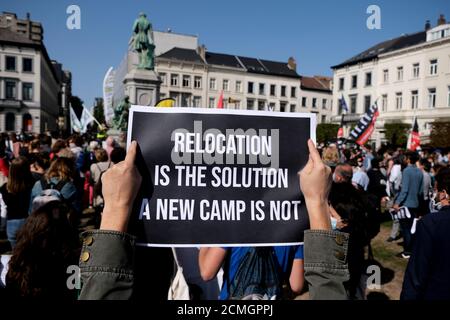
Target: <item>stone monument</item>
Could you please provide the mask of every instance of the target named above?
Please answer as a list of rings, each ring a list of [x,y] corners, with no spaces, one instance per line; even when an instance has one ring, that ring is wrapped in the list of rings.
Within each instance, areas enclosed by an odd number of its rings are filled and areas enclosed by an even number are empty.
[[[144,13],[140,13],[133,26],[133,35],[130,44],[138,56],[138,64],[127,73],[123,81],[124,85],[125,93],[129,98],[129,102],[133,105],[152,106],[156,104],[159,100],[159,90],[161,81],[158,75],[154,70],[155,60],[155,46],[153,36],[152,25]]]
[[[116,139],[120,144],[124,143],[128,125],[128,111],[131,105],[154,106],[159,100],[159,92],[161,81],[154,69],[155,65],[155,46],[153,36],[152,25],[144,13],[140,13],[138,18],[134,21],[132,36],[129,43],[129,48],[125,57],[124,68],[120,69],[126,72],[117,74],[114,82],[123,84],[123,86],[115,84],[120,90],[113,107],[114,117],[109,125],[111,129],[108,131],[108,135]]]

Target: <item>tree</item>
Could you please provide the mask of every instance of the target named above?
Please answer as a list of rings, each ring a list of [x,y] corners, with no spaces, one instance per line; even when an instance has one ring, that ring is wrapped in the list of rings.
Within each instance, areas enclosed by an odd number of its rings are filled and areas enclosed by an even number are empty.
[[[103,100],[102,98],[96,98],[96,103],[94,107],[93,114],[94,118],[100,123],[102,124],[105,123],[104,107]],[[95,124],[95,127],[97,127],[97,124]]]
[[[322,123],[317,125],[316,135],[318,144],[319,143],[324,143],[326,142],[337,138],[337,133],[339,128],[339,124]]]
[[[385,123],[384,127],[385,131],[385,137],[390,145],[394,146],[395,147],[401,147],[405,148],[407,143],[409,130],[411,127],[411,125],[403,123]]]
[[[431,144],[432,146],[437,147],[446,148],[450,147],[450,122],[436,122],[432,124],[432,128],[430,136]]]

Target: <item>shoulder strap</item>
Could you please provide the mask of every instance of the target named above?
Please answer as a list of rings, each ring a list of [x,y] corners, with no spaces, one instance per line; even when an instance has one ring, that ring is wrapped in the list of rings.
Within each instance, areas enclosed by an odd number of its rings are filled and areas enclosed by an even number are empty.
[[[178,269],[180,269],[180,265],[177,257],[176,251],[174,247],[170,248],[172,249],[172,251],[175,263],[176,263]]]
[[[40,181],[42,190],[44,190],[49,189],[50,185],[46,179],[45,177],[42,177]]]
[[[64,180],[60,180],[54,187],[53,189],[57,190],[57,191],[61,192],[61,191],[66,184],[68,182]]]

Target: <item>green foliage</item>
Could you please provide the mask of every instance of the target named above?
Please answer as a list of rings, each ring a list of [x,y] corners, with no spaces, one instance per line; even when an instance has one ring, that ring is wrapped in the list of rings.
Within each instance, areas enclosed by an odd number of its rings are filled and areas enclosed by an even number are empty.
[[[384,127],[385,131],[385,137],[390,145],[397,147],[401,147],[404,148],[406,147],[408,138],[409,130],[412,126],[410,124],[400,123],[385,123]]]
[[[436,122],[432,124],[431,136],[430,134],[431,145],[435,147],[447,148],[450,147],[450,122]]]
[[[103,100],[104,99],[97,99],[96,101],[96,105],[94,106],[93,115],[96,120],[100,123],[105,123],[104,107]]]
[[[322,123],[317,125],[316,136],[318,144],[319,143],[324,143],[330,140],[336,139],[339,126],[338,124]]]

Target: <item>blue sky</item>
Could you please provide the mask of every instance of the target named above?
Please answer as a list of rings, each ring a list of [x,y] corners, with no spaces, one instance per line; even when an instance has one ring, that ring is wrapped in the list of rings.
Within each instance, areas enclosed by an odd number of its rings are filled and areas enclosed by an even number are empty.
[[[339,63],[378,42],[398,36],[404,33],[412,33],[423,29],[425,20],[429,19],[434,27],[441,12],[450,20],[450,0],[398,0],[394,1],[336,0],[309,1],[305,0],[279,0],[275,1],[257,0],[129,0],[123,1],[89,0],[1,0],[0,11],[16,12],[21,19],[30,11],[32,20],[40,21],[44,27],[44,41],[51,58],[60,61],[73,74],[73,94],[81,97],[87,106],[92,105],[94,97],[102,95],[102,79],[109,66],[117,66],[124,55],[131,32],[132,23],[140,11],[146,12],[156,31],[170,28],[175,32],[197,35],[210,51],[250,56],[286,62],[289,56],[297,58],[298,72],[305,75],[323,74],[331,76],[330,66]],[[66,25],[66,9],[71,3],[81,7],[81,30],[67,30]],[[369,30],[366,26],[367,15],[366,10],[371,3],[381,7],[381,30]]]

